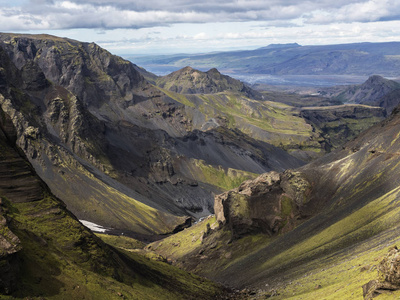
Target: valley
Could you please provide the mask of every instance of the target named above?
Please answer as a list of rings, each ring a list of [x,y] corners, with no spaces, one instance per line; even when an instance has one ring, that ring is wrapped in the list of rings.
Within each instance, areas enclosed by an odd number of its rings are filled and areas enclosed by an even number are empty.
[[[363,298],[362,285],[378,278],[379,262],[399,240],[398,170],[400,163],[399,125],[400,83],[387,77],[396,77],[398,43],[336,45],[312,48],[295,44],[270,46],[256,50],[212,54],[204,56],[143,58],[133,63],[111,53],[95,44],[47,35],[0,33],[0,275],[0,298],[62,299],[66,297],[96,299],[357,299]],[[146,60],[150,64],[177,67],[173,72],[158,77],[147,69]],[[391,289],[377,299],[400,296],[400,282],[390,281]],[[294,76],[282,83],[269,76]],[[387,286],[388,282],[379,279],[374,286]],[[304,53],[300,60],[295,51]],[[229,61],[232,72],[226,72]],[[322,67],[316,71],[316,61]]]

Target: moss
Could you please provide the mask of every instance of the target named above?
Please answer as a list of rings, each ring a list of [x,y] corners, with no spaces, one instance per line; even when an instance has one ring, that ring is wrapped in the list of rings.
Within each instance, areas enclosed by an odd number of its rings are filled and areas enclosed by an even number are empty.
[[[293,203],[292,199],[286,196],[283,196],[281,199],[281,217],[283,218],[288,216],[292,213],[293,209]]]
[[[212,216],[203,221],[198,223],[187,229],[176,234],[170,236],[160,241],[155,242],[151,244],[151,248],[162,255],[166,257],[179,258],[184,256],[195,250],[200,248],[202,241],[203,234],[207,231],[207,225],[208,223],[212,229],[219,225],[216,221],[215,216]]]
[[[27,203],[7,203],[12,223],[12,230],[20,238],[23,248],[19,253],[20,268],[19,289],[10,296],[1,296],[0,299],[24,299],[28,297],[32,299],[122,299],[213,299],[215,295],[222,292],[222,288],[211,282],[189,274],[167,264],[150,260],[138,254],[125,252],[117,254],[104,245],[64,209],[59,201],[48,195],[43,200]],[[112,237],[107,240],[119,245],[135,247],[137,243],[124,238]],[[122,264],[120,258],[125,257]]]
[[[258,174],[230,168],[225,169],[220,166],[215,166],[206,164],[203,160],[192,159],[196,167],[200,169],[200,173],[196,171],[192,173],[197,180],[217,186],[225,190],[229,190],[237,187],[244,181],[249,179],[253,179],[258,176]]]
[[[381,232],[397,222],[400,214],[400,209],[393,201],[398,195],[400,188],[398,188],[370,203],[343,219],[310,238],[290,249],[281,253],[263,264],[260,268],[264,269],[284,263],[287,264],[292,260],[298,260],[306,256],[311,257],[317,254],[326,251],[332,251],[335,249],[342,249],[358,240],[364,240]]]
[[[116,236],[96,233],[96,235],[100,238],[106,243],[116,248],[119,248],[127,250],[140,249],[144,248],[146,245],[142,242],[138,240],[129,237],[123,236]]]

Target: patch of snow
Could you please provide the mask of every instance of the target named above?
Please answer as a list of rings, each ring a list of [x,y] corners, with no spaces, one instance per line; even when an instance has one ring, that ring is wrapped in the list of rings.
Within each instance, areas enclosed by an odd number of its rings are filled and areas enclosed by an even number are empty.
[[[84,226],[88,228],[94,232],[98,232],[103,233],[107,231],[109,229],[107,229],[102,226],[89,221],[83,220],[79,220]]]

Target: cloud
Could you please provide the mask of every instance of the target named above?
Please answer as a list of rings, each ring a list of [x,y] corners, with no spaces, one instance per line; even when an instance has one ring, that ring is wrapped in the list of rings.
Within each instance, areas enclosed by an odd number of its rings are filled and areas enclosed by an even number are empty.
[[[328,0],[315,1],[305,0],[230,0],[224,1],[206,0],[202,1],[194,0],[133,0],[67,0],[25,0],[26,3],[19,1],[15,1],[15,5],[0,6],[0,25],[3,30],[38,30],[83,28],[104,29],[102,30],[121,28],[142,28],[186,23],[231,22],[240,22],[259,21],[268,22],[277,27],[281,24],[285,26],[296,23],[294,20],[301,20],[306,24],[318,24],[362,22],[384,21],[397,19],[400,14],[400,0],[338,0],[334,1]]]

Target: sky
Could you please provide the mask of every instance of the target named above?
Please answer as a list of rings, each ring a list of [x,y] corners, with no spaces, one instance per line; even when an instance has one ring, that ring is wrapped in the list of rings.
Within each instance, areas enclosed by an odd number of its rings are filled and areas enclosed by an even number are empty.
[[[0,0],[0,32],[7,32],[37,34],[43,33],[70,38],[85,42],[94,42],[115,54],[124,55],[128,54],[137,55],[184,53],[199,53],[245,49],[254,49],[272,44],[295,43],[302,45],[317,45],[346,43],[400,41],[400,0],[278,0],[222,0],[218,1],[202,0],[80,0]]]

